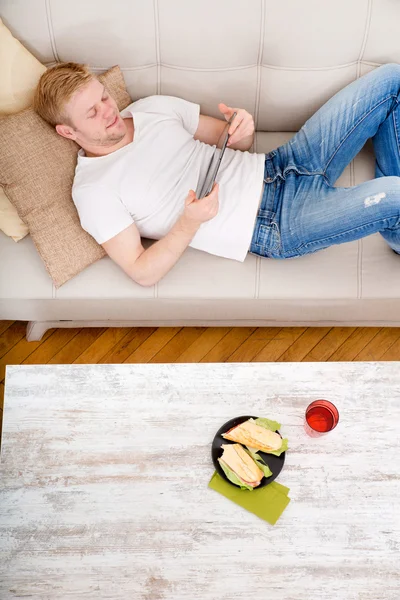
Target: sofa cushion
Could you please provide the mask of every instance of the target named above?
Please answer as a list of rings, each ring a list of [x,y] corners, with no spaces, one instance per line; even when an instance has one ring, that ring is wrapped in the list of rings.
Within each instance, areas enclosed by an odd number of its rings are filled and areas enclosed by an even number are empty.
[[[0,232],[0,300],[9,299],[13,300],[26,299],[53,299],[53,284],[46,271],[44,264],[36,250],[31,236],[27,236],[17,244],[16,244],[8,237]]]
[[[382,236],[378,233],[360,239],[361,270],[362,297],[368,299],[392,299],[400,297],[400,278],[398,274],[400,271],[400,256],[394,253]],[[358,185],[361,183],[374,177],[375,165],[375,156],[371,139],[369,139],[365,145],[361,153],[358,154],[354,160],[354,185]]]
[[[72,200],[71,192],[77,157],[78,145],[59,136],[54,129],[37,115],[31,107],[19,113],[0,119],[0,183],[3,187],[7,196],[17,209],[19,215],[28,226],[35,245],[45,264],[46,268],[56,287],[60,286],[88,266],[105,255],[103,248],[87,233],[81,228],[78,215]],[[116,100],[120,111],[132,102],[126,90],[121,70],[116,66],[99,77]]]
[[[0,18],[0,117],[16,113],[28,107],[32,102],[33,94],[40,76],[46,69],[11,33]],[[2,189],[0,187],[0,229],[7,235],[17,242],[28,234],[28,228],[18,215],[16,208],[12,205]]]

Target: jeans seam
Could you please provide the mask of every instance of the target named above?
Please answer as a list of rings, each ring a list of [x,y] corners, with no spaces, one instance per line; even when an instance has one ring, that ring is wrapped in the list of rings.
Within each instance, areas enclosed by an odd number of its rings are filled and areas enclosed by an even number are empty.
[[[324,172],[320,172],[314,171],[311,172],[307,170],[304,166],[300,165],[298,165],[299,168],[304,169],[305,173],[300,172],[296,167],[288,167],[283,171],[282,175],[284,180],[286,179],[285,174],[291,170],[296,172],[299,176],[322,176],[327,184],[331,187],[333,187],[332,186],[329,181]]]
[[[400,153],[400,145],[398,136],[397,132],[397,128],[395,111],[393,110],[392,114],[393,118],[394,125],[394,129],[398,152]]]
[[[386,102],[389,98],[395,98],[397,103],[397,96],[391,93],[390,95],[385,98],[377,104],[356,123],[353,128],[349,131],[345,137],[340,143],[336,149],[326,165],[323,173],[327,180],[326,172],[330,164],[337,153],[341,147],[348,138],[359,125],[376,109],[382,104]],[[330,183],[329,181],[329,185],[331,185]]]

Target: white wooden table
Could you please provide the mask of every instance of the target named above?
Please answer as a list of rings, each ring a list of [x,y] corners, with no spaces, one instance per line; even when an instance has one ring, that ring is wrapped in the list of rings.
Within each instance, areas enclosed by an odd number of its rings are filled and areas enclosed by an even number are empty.
[[[1,469],[0,520],[0,598],[70,599],[185,600],[339,600],[400,600],[400,363],[289,363],[133,365],[13,366],[7,368]],[[290,488],[291,502],[274,528],[206,487],[213,473],[209,448],[215,432],[226,420],[241,414],[254,414],[279,420],[290,444],[284,469],[277,480]],[[308,438],[303,427],[304,410],[310,401],[320,398],[332,400],[340,411],[340,423],[334,431],[321,438]]]

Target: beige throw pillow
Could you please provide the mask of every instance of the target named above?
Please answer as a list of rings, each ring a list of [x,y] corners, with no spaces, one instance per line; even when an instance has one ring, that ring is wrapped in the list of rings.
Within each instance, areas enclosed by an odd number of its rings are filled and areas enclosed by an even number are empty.
[[[57,288],[91,264],[104,256],[105,252],[89,234],[82,229],[71,193],[76,164],[78,147],[76,143],[59,136],[54,129],[36,114],[31,107],[19,113],[0,119],[0,183],[9,199],[16,208],[19,215],[27,225],[34,243],[44,263],[49,274]],[[120,111],[131,103],[120,68],[116,66],[98,77],[116,101]]]
[[[13,114],[26,108],[31,105],[35,88],[41,75],[46,69],[11,33],[0,18],[0,116]],[[28,234],[28,228],[19,217],[15,208],[10,202],[0,187],[0,229],[17,242]]]

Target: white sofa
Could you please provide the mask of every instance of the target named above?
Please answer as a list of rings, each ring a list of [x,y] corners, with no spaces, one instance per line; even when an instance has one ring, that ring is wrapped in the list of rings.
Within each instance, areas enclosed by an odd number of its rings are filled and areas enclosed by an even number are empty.
[[[307,119],[340,88],[383,63],[400,61],[400,3],[387,0],[328,0],[324,2],[289,0],[283,4],[265,0],[189,0],[160,0],[151,3],[140,0],[67,0],[0,0],[0,16],[16,37],[45,65],[67,60],[86,62],[98,73],[117,63],[121,66],[132,100],[153,94],[176,95],[201,104],[201,113],[219,117],[217,102],[245,108],[254,116],[257,133],[252,151],[269,152],[291,138]],[[106,324],[119,325],[327,325],[400,325],[400,258],[392,252],[378,234],[353,243],[336,246],[306,257],[282,261],[258,258],[249,254],[243,263],[188,249],[172,271],[151,289],[134,284],[111,260],[105,257],[56,291],[29,237],[18,243],[0,234],[0,319],[29,320],[28,339],[39,339],[47,327]],[[351,186],[374,177],[374,158],[370,141],[337,181],[337,186]]]

